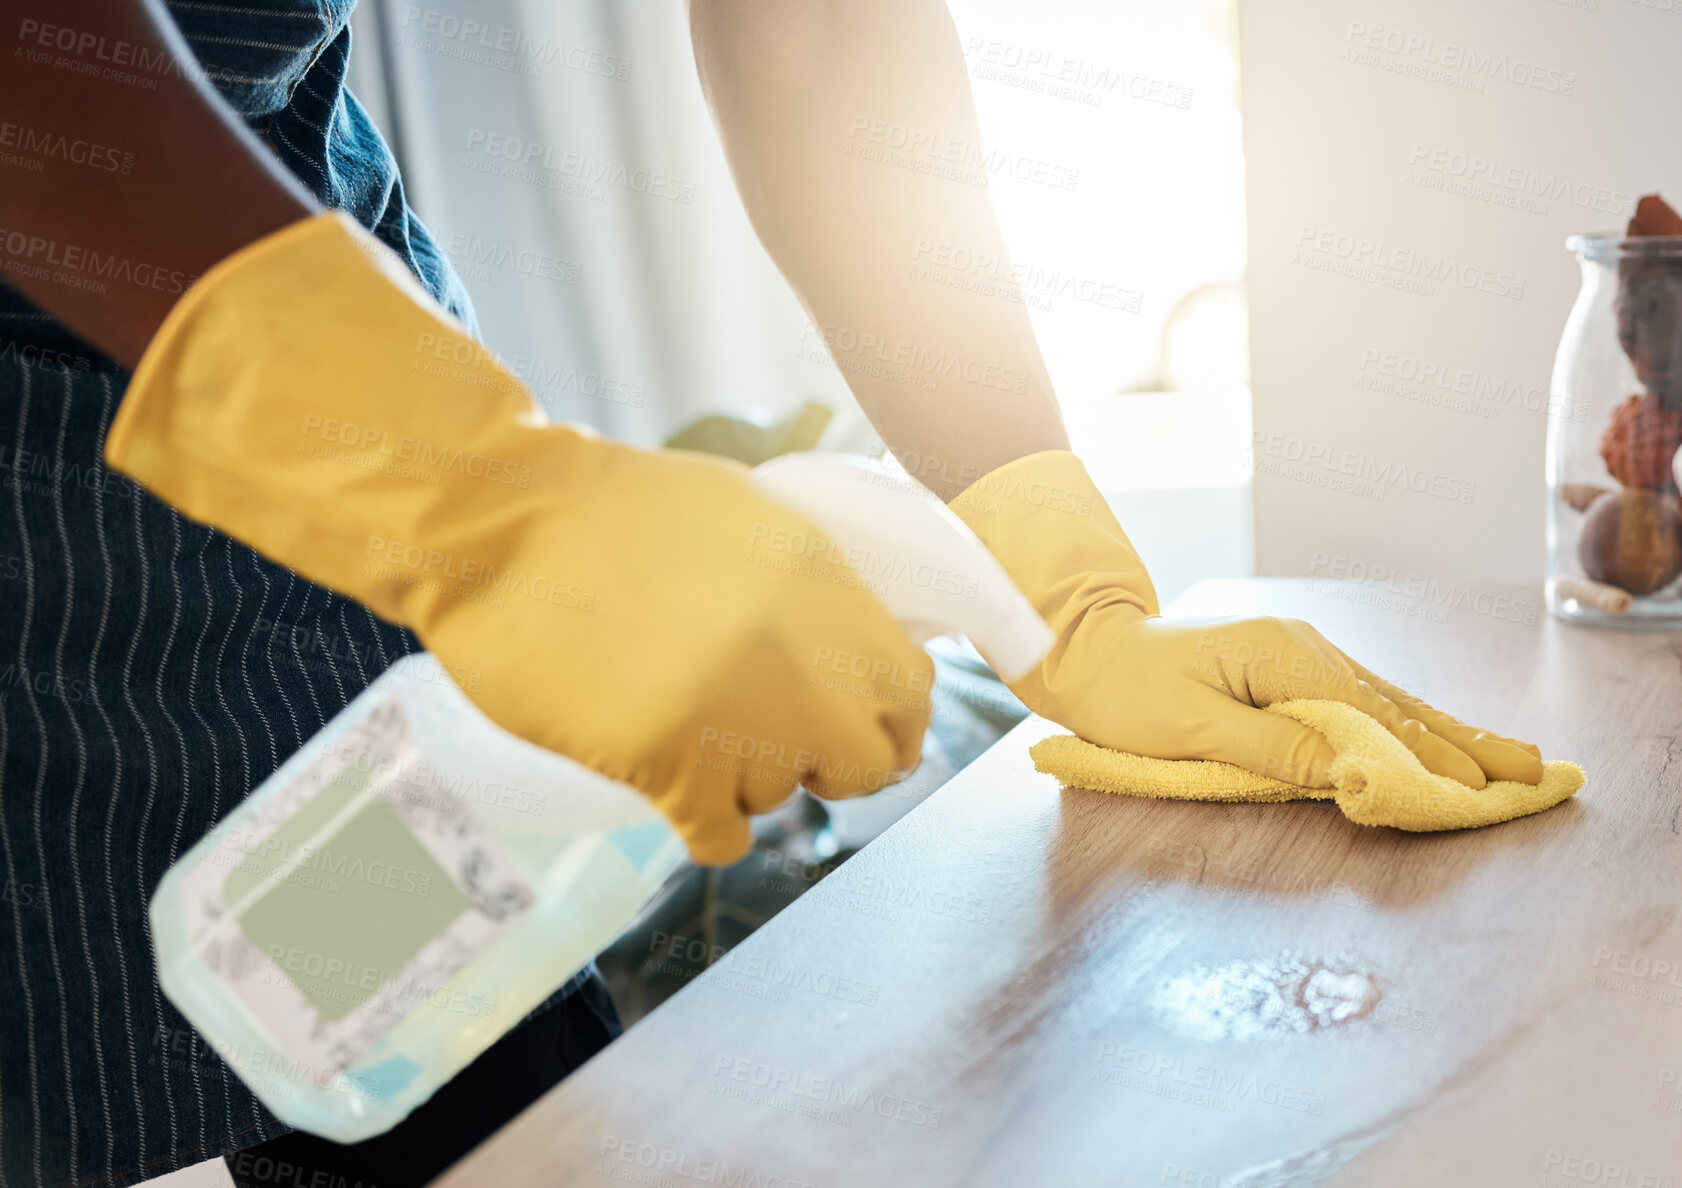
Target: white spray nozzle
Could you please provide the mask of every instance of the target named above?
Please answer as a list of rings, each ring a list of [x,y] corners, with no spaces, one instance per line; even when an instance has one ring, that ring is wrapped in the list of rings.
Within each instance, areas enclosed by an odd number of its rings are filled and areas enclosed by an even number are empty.
[[[830,537],[837,553],[850,564],[900,623],[919,642],[940,634],[963,633],[1005,681],[1017,680],[1037,666],[1056,640],[1053,632],[970,528],[931,492],[899,470],[862,456],[828,453],[794,453],[773,458],[752,471],[752,480],[764,494],[811,520]]]

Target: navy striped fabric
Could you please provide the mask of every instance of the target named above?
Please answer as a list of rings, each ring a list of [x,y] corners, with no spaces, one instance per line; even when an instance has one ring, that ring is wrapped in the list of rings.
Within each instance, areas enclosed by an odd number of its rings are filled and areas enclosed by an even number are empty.
[[[387,665],[417,646],[412,636],[166,507],[100,464],[103,440],[128,376],[8,288],[0,290],[0,1188],[49,1185],[117,1188],[285,1133],[159,992],[144,907],[166,867]],[[219,89],[321,202],[351,212],[405,258],[431,291],[471,327],[467,297],[430,236],[408,209],[390,152],[342,82],[350,48],[349,0],[173,0],[169,7]]]

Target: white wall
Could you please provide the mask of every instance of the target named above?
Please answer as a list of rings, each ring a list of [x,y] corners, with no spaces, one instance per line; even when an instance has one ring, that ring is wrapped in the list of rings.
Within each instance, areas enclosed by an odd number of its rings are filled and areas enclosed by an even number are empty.
[[[1562,241],[1573,232],[1621,229],[1634,196],[1657,190],[1682,200],[1682,0],[1241,0],[1250,248],[1258,573],[1332,575],[1330,557],[1388,567],[1404,575],[1537,580],[1543,567],[1543,457],[1551,363],[1579,277]],[[1379,257],[1428,265],[1440,258],[1491,274],[1492,294],[1438,280],[1430,293],[1404,291],[1407,269],[1375,266]],[[1421,475],[1449,497],[1420,494],[1382,480],[1352,494],[1317,484],[1345,464],[1375,475]],[[1400,383],[1401,391],[1373,390],[1386,353],[1441,368],[1450,387]],[[1352,244],[1370,242],[1361,276],[1334,275]],[[1489,162],[1470,194],[1452,192],[1474,156]],[[1570,192],[1556,197],[1526,194],[1527,179]],[[1455,397],[1452,386],[1461,371],[1477,396]],[[1539,87],[1513,82],[1539,67]],[[1469,503],[1451,500],[1474,482]]]

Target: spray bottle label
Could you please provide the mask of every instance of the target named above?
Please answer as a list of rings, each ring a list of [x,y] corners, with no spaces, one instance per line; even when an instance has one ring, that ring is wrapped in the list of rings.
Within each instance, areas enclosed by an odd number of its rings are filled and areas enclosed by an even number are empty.
[[[450,980],[536,902],[534,891],[516,864],[481,827],[467,806],[451,794],[416,744],[399,695],[395,690],[355,726],[324,745],[302,775],[221,833],[216,851],[188,874],[183,887],[188,936],[208,967],[218,974],[317,1086],[324,1086],[378,1045],[389,1031],[423,1005],[472,1014],[474,996],[453,991]]]

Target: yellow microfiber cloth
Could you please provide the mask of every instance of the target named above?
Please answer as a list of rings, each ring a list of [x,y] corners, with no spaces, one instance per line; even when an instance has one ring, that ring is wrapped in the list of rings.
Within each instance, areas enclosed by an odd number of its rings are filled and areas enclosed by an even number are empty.
[[[1271,803],[1302,799],[1335,800],[1343,813],[1356,824],[1389,826],[1419,832],[1481,827],[1546,810],[1573,795],[1586,781],[1580,766],[1569,761],[1545,761],[1542,780],[1535,785],[1494,780],[1481,790],[1427,771],[1410,750],[1372,717],[1345,703],[1328,700],[1292,700],[1267,707],[1321,732],[1338,755],[1329,770],[1334,789],[1309,789],[1275,780],[1227,763],[1201,760],[1164,760],[1115,751],[1067,734],[1044,739],[1030,749],[1036,768],[1070,786],[1152,798]]]

